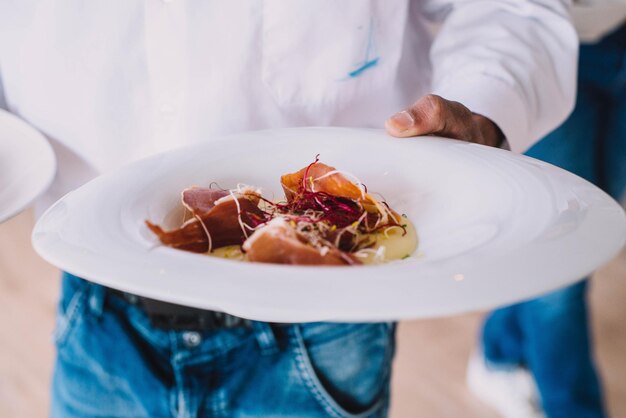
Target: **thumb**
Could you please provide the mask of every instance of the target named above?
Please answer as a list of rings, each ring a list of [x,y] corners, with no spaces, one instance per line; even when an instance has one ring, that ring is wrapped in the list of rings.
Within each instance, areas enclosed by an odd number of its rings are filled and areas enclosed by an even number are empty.
[[[436,95],[428,95],[423,97],[413,105],[407,109],[399,112],[388,119],[385,124],[386,131],[393,136],[400,137],[408,137],[420,135],[424,135],[441,132],[445,128],[447,108],[448,101]]]

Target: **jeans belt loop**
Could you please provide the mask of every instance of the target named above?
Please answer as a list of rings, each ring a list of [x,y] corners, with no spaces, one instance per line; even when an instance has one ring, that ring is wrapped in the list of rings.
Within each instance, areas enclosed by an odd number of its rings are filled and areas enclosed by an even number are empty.
[[[262,355],[272,355],[278,353],[279,351],[278,345],[275,336],[274,332],[270,324],[265,322],[251,321],[253,330],[255,333],[256,338]]]
[[[97,318],[101,317],[103,311],[106,294],[106,290],[103,286],[91,283],[90,283],[89,287],[88,302],[88,307],[92,315]]]

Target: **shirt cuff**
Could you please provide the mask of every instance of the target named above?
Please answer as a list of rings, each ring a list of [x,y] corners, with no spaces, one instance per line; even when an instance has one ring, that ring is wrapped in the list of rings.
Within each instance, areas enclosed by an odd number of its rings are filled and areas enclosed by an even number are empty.
[[[512,152],[522,153],[530,148],[536,140],[531,134],[529,127],[528,112],[525,103],[513,87],[496,78],[482,75],[463,77],[457,77],[452,81],[435,86],[433,93],[446,99],[459,102],[475,113],[488,118],[498,126],[505,136],[505,140],[509,145]]]

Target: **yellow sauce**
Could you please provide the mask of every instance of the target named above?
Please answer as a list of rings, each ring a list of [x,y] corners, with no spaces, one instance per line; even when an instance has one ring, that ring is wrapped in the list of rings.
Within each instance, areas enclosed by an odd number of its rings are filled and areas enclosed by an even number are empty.
[[[241,261],[245,261],[245,255],[242,251],[240,245],[230,245],[232,246],[227,246],[219,248],[214,250],[210,253],[208,255],[222,258]]]
[[[365,264],[378,264],[396,260],[404,259],[412,256],[418,247],[418,239],[416,230],[413,224],[407,218],[403,216],[402,221],[406,227],[406,234],[403,235],[404,231],[400,228],[389,228],[386,232],[381,232],[374,234],[375,244],[371,249],[358,252],[358,259]]]

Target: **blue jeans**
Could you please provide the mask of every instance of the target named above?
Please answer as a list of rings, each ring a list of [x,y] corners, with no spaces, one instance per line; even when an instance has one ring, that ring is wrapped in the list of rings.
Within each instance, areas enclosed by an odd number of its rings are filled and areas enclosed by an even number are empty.
[[[486,360],[496,365],[522,365],[528,367],[536,380],[545,413],[551,418],[605,417],[599,381],[593,363],[587,309],[585,301],[587,281],[584,280],[574,285],[533,300],[497,310],[489,315],[482,330],[482,343]],[[626,184],[626,25],[597,44],[581,46],[577,102],[574,112],[565,123],[528,151],[527,155],[543,160],[568,170],[596,184],[617,199],[622,197]]]
[[[388,411],[390,367],[394,352],[394,323],[349,324],[318,323],[283,325],[254,322],[251,328],[222,329],[210,332],[172,331],[154,328],[141,308],[106,292],[105,288],[64,273],[55,337],[57,352],[52,389],[52,416],[61,418],[88,417],[385,417]]]

